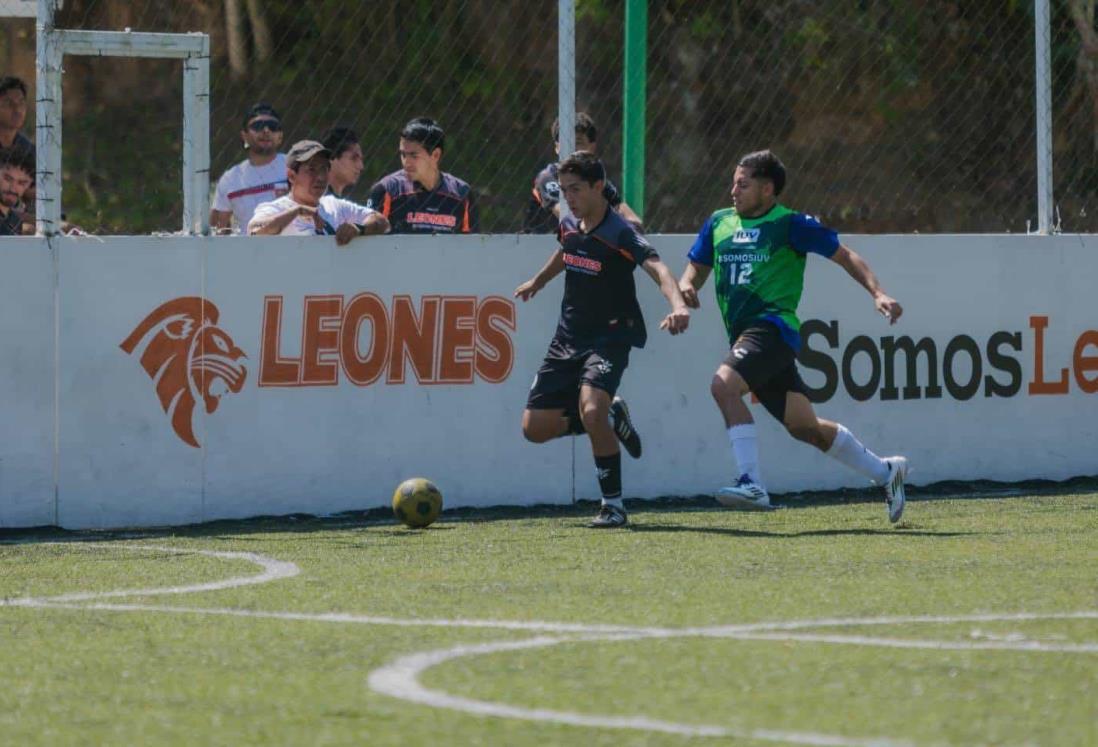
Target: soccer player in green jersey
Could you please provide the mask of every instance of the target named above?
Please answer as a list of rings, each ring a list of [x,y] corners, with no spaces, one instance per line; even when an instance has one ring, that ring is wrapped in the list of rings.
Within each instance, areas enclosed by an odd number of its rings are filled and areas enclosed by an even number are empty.
[[[735,170],[731,192],[733,207],[714,212],[699,232],[680,282],[681,293],[690,308],[699,308],[698,291],[713,273],[717,300],[732,348],[712,378],[711,392],[725,420],[731,447],[741,475],[735,485],[719,489],[716,497],[723,505],[740,508],[769,509],[769,497],[760,474],[754,421],[742,398],[753,391],[769,413],[781,422],[794,438],[812,445],[838,461],[885,487],[889,518],[894,523],[900,520],[905,502],[904,483],[908,467],[905,456],[879,458],[842,425],[817,417],[806,395],[807,389],[796,369],[795,357],[801,343],[796,309],[802,293],[807,255],[811,252],[833,260],[870,293],[877,311],[893,323],[903,314],[899,303],[882,291],[878,279],[861,256],[839,242],[837,234],[811,217],[791,210],[776,201],[786,182],[785,167],[769,150],[744,155]]]

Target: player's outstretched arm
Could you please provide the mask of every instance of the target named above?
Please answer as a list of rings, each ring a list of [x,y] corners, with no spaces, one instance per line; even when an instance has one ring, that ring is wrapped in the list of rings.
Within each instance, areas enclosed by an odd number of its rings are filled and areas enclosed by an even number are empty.
[[[647,273],[660,288],[661,292],[671,305],[672,311],[660,322],[660,329],[666,329],[673,335],[683,332],[688,328],[690,315],[686,303],[674,278],[667,266],[660,259],[652,257],[644,261],[642,266]]]
[[[866,289],[873,298],[876,309],[893,324],[899,319],[903,312],[901,305],[894,299],[883,292],[877,278],[864,259],[855,252],[844,245],[840,245],[837,251],[832,255],[831,259],[845,269],[847,273]]]
[[[679,289],[688,308],[700,308],[700,301],[697,293],[704,285],[711,271],[710,267],[689,261],[679,282]]]
[[[514,292],[514,297],[519,298],[523,301],[528,301],[550,281],[565,269],[565,265],[562,251],[558,249],[534,277],[518,286]]]

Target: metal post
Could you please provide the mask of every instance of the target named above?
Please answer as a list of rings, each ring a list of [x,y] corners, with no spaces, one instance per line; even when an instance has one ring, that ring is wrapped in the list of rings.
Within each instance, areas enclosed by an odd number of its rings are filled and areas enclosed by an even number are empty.
[[[1035,0],[1036,88],[1035,93],[1038,200],[1038,215],[1037,228],[1039,233],[1048,234],[1053,230],[1052,219],[1054,199],[1052,148],[1052,110],[1050,42],[1050,0]]]
[[[559,0],[558,7],[558,96],[559,150],[560,158],[564,159],[575,151],[575,85],[576,81],[575,64],[575,13],[574,0]],[[569,214],[568,207],[563,197],[559,201],[561,219]]]
[[[191,67],[191,59],[186,57],[183,61],[183,99],[184,103],[182,147],[181,151],[182,161],[183,202],[182,219],[182,230],[184,234],[194,235],[198,219],[195,213],[194,198],[195,185],[194,172],[196,156],[195,151],[196,130],[201,128],[194,118],[193,107],[189,104],[194,100],[197,81]]]
[[[647,25],[647,0],[627,0],[625,10],[624,112],[623,141],[623,198],[638,215],[643,217],[644,211],[646,99]]]
[[[196,233],[200,235],[210,235],[210,191],[209,186],[210,164],[210,78],[209,70],[210,50],[210,41],[208,35],[202,35],[202,53],[184,60],[184,67],[193,69],[192,75],[197,79],[194,88],[194,98],[191,104],[191,114],[196,124],[191,130],[195,139],[194,152],[193,191],[194,209],[197,214]]]
[[[38,0],[38,12],[36,24],[36,171],[36,234],[50,237],[61,232],[61,160],[62,138],[61,120],[62,106],[62,87],[61,82],[63,51],[59,32],[54,30],[55,0]]]

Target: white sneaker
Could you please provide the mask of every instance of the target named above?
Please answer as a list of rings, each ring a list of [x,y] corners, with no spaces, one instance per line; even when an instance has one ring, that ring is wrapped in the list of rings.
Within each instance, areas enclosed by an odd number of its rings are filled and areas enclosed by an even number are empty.
[[[719,489],[715,496],[716,500],[722,505],[729,508],[745,510],[771,510],[768,492],[760,485],[755,482],[745,473],[739,479],[736,485]]]
[[[897,523],[901,518],[905,505],[905,481],[908,470],[908,460],[902,456],[892,456],[884,459],[889,468],[889,478],[885,484],[885,488],[889,519],[891,523]]]

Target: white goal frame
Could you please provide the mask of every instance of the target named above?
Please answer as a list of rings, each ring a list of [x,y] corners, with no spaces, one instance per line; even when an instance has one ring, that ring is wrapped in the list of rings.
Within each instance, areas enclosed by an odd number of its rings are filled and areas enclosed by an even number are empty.
[[[209,73],[210,43],[208,35],[201,33],[180,34],[67,30],[54,28],[54,13],[57,0],[38,0],[37,33],[36,174],[36,230],[38,235],[52,236],[61,232],[62,85],[63,57],[71,55],[181,59],[183,63],[183,234],[209,235],[209,102],[210,98]]]

